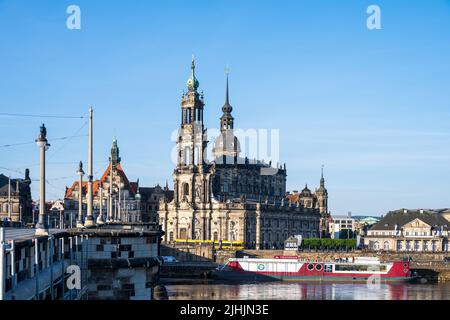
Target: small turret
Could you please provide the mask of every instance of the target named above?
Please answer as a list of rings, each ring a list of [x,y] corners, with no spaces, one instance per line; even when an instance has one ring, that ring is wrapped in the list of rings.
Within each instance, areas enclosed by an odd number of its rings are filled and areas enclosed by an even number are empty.
[[[119,150],[116,137],[114,138],[111,150],[111,155],[109,160],[111,161],[114,166],[119,163],[120,163],[121,159],[119,155]]]

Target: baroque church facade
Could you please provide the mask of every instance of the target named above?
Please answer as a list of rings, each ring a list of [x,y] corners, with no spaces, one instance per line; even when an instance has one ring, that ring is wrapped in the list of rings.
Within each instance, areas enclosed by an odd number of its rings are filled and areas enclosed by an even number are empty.
[[[202,93],[198,92],[199,83],[195,75],[195,64],[192,60],[191,74],[187,82],[187,92],[182,94],[181,109],[181,120],[177,141],[177,164],[173,173],[174,191],[172,201],[161,201],[158,214],[160,223],[165,233],[163,242],[170,243],[189,240],[208,241],[233,241],[240,242],[248,248],[278,248],[283,246],[285,240],[292,235],[301,235],[305,237],[319,237],[321,222],[321,210],[326,212],[327,208],[320,208],[316,206],[309,206],[299,201],[289,201],[286,192],[286,165],[274,167],[262,161],[240,157],[240,142],[234,134],[234,120],[229,100],[228,77],[227,75],[225,102],[222,108],[223,114],[220,119],[220,133],[213,144],[213,161],[208,161],[206,153],[208,141],[207,131],[203,119],[205,105]]]

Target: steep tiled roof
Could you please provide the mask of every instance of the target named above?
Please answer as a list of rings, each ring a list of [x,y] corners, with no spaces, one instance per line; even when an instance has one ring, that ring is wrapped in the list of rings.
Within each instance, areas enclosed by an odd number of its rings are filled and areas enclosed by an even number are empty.
[[[288,201],[295,202],[299,201],[300,195],[297,191],[296,193],[288,194],[287,193],[286,198]]]
[[[313,193],[308,189],[307,189],[305,193],[305,189],[301,192],[302,193],[296,192],[286,194],[285,198],[289,201],[294,202],[296,202],[300,200],[300,198],[305,197],[311,197],[315,198],[317,196]]]
[[[137,183],[134,182],[130,183],[120,164],[121,163],[117,163],[115,167],[117,172],[124,181],[124,188],[130,190],[130,193],[135,194],[137,191]],[[110,170],[110,165],[108,165],[100,180],[95,180],[93,183],[93,192],[94,196],[97,195],[100,185],[107,181],[109,176]],[[78,186],[78,181],[75,181],[70,188],[67,189],[65,196],[66,199],[71,197],[73,192]],[[87,181],[83,181],[83,195],[87,194]]]

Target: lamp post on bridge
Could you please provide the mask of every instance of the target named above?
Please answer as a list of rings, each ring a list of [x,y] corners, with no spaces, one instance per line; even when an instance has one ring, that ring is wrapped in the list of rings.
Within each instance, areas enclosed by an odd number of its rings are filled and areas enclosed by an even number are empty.
[[[96,222],[93,217],[93,109],[94,108],[90,107],[89,112],[89,135],[88,166],[88,173],[87,196],[87,210],[85,224],[86,227],[91,227],[95,226]]]
[[[83,220],[83,212],[82,214],[83,204],[82,198],[83,190],[83,185],[82,187],[83,182],[82,180],[84,175],[83,166],[82,162],[80,160],[78,171],[77,169],[77,173],[79,177],[79,192],[78,196],[79,204],[79,208],[78,217],[76,223],[76,227],[78,228],[82,228],[84,227]]]
[[[40,148],[40,197],[39,214],[38,221],[36,225],[36,235],[48,235],[48,226],[45,217],[46,212],[45,201],[45,152],[49,149],[50,145],[46,137],[47,133],[46,129],[44,124],[42,124],[38,138],[36,139],[36,143]]]

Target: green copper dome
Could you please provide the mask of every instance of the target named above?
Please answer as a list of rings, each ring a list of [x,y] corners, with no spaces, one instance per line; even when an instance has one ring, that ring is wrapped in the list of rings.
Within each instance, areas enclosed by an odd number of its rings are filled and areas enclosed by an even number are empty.
[[[191,67],[191,75],[187,81],[187,86],[189,90],[193,90],[196,91],[199,86],[199,83],[195,76],[195,61],[193,56]]]

